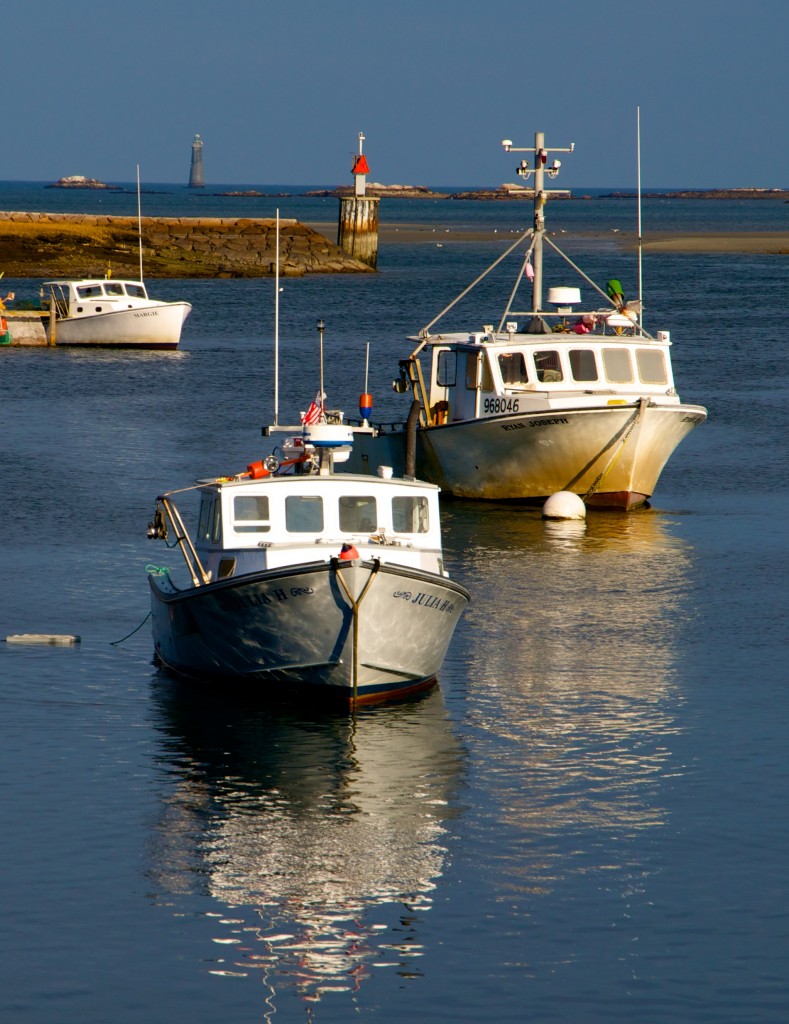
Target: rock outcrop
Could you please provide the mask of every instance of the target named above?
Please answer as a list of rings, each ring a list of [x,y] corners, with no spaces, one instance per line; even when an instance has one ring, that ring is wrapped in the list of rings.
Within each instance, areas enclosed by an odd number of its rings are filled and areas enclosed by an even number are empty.
[[[2,269],[7,277],[67,277],[104,276],[109,268],[114,276],[139,276],[138,222],[137,218],[67,214],[0,212],[0,243],[2,247]],[[258,277],[274,275],[276,260],[276,221],[272,219],[231,218],[142,218],[143,265],[146,277],[190,278],[205,277]],[[280,220],[280,275],[293,277],[316,273],[371,273],[371,268],[348,255],[321,234],[293,219]]]
[[[56,183],[45,186],[51,188],[70,188],[93,189],[107,189],[111,187],[97,179],[86,177],[82,175],[72,175],[60,178]]]
[[[448,198],[448,194],[432,190],[424,186],[402,185],[397,184],[388,185],[372,182],[367,182],[364,194],[371,197],[444,199]],[[356,187],[352,185],[343,185],[333,189],[315,190],[302,193],[307,197],[340,197],[353,195]]]
[[[643,199],[728,199],[776,199],[785,201],[789,200],[789,190],[777,188],[756,188],[745,187],[741,188],[694,190],[687,190],[664,192],[646,192],[641,194]],[[637,192],[613,192],[599,197],[603,199],[637,199]]]

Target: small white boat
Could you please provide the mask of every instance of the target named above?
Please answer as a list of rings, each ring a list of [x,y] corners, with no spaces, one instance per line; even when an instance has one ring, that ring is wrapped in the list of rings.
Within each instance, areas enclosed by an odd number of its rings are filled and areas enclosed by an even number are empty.
[[[437,486],[412,479],[395,479],[382,468],[380,476],[354,475],[335,471],[335,462],[347,457],[353,434],[348,427],[319,422],[283,444],[283,461],[272,456],[239,474],[198,482],[193,488],[161,494],[148,535],[178,545],[188,570],[189,583],[180,586],[167,570],[149,569],[155,654],[163,666],[182,676],[219,682],[240,681],[264,695],[282,697],[305,685],[352,706],[401,696],[430,686],[435,680],[459,618],[469,599],[466,589],[449,579],[443,563]],[[195,529],[188,533],[174,497],[197,491],[200,500]]]
[[[668,331],[648,332],[641,321],[642,299],[626,302],[619,281],[610,280],[605,290],[595,285],[545,233],[544,206],[552,192],[544,188],[544,176],[556,177],[560,160],[547,167],[548,154],[574,149],[546,149],[542,133],[536,133],[534,147],[517,150],[505,139],[506,151],[534,153],[534,168],[524,159],[518,170],[525,178],[534,173],[534,224],[474,284],[517,248],[523,249],[514,286],[496,322],[479,325],[469,332],[432,333],[433,326],[455,305],[456,299],[412,340],[419,341],[409,358],[400,361],[400,379],[394,382],[395,391],[412,396],[411,426],[391,423],[387,429],[363,422],[357,431],[351,465],[358,472],[372,472],[383,463],[439,484],[444,492],[465,498],[540,503],[558,491],[574,491],[589,505],[627,509],[643,504],[653,494],[662,469],[680,441],[708,415],[703,407],[681,403],[673,378]],[[580,287],[549,287],[546,306],[543,302],[543,249],[545,243],[586,282],[594,294],[594,305],[582,305]],[[531,306],[519,309],[515,302],[522,279],[531,280]],[[419,354],[430,351],[430,369],[424,373]]]
[[[191,310],[191,304],[184,301],[166,302],[149,298],[145,284],[141,281],[108,279],[59,280],[43,282],[42,306],[55,311],[54,329],[56,345],[95,346],[152,349],[177,349],[183,324]],[[52,343],[52,317],[44,320],[48,341]]]

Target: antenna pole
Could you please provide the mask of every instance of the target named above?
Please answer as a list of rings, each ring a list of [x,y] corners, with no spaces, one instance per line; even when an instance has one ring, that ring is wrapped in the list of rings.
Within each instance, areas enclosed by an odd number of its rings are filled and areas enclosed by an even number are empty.
[[[365,375],[365,379],[364,392],[367,393],[368,391],[368,384],[369,362],[370,342],[369,344],[369,340],[366,344],[366,358]]]
[[[640,106],[638,106],[636,112],[637,116],[636,120],[637,134],[637,182],[638,204],[638,285],[639,307],[639,323],[643,329],[643,286],[642,263],[642,215],[641,192],[641,157],[640,134]]]
[[[141,205],[140,182],[140,169],[139,164],[136,165],[137,187],[138,227],[139,268],[140,283],[143,283],[143,251],[141,221]]]
[[[278,364],[279,338],[279,301],[280,237],[279,207],[276,211],[276,234],[275,277],[275,311],[274,334],[274,425],[278,426],[279,383]]]
[[[324,368],[323,349],[325,322],[321,317],[317,322],[316,326],[319,333],[319,350],[320,372],[320,397],[321,419],[322,424],[326,422],[324,392]]]

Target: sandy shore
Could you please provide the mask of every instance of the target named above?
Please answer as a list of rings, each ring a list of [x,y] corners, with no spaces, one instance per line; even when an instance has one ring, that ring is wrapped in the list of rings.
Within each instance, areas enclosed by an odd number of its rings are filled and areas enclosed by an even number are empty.
[[[789,254],[789,232],[730,232],[726,233],[701,233],[682,235],[660,234],[644,235],[643,250],[647,252],[700,253],[754,253]],[[379,239],[382,244],[409,244],[428,243],[440,245],[456,242],[506,242],[517,237],[519,231],[476,231],[448,230],[433,225],[404,223],[396,225],[379,224]],[[635,233],[610,232],[584,236],[602,242],[613,242],[623,248],[635,248],[637,241]],[[311,222],[307,225],[335,242],[337,235],[336,222]]]
[[[702,233],[691,235],[655,235],[644,239],[643,250],[653,252],[723,252],[789,254],[789,232],[732,232],[730,233]]]

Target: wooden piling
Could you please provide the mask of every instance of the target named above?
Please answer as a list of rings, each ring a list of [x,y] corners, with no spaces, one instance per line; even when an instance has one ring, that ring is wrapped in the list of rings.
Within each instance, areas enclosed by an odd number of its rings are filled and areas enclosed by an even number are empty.
[[[338,229],[338,245],[345,252],[373,269],[377,269],[379,198],[365,195],[341,196]]]

